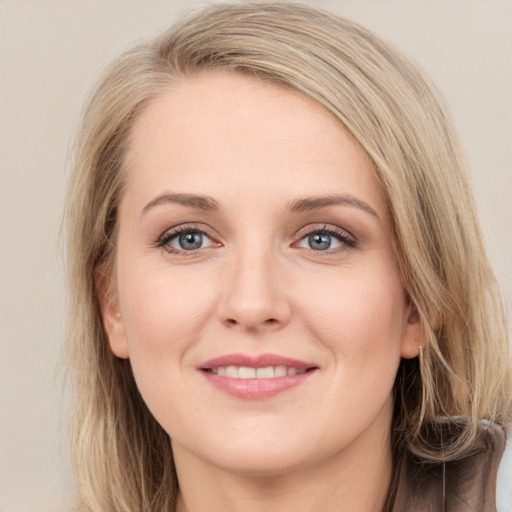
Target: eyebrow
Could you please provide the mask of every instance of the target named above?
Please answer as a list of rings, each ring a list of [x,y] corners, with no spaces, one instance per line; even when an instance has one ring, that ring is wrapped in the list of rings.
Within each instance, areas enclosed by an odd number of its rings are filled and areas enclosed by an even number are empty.
[[[143,209],[141,215],[145,213],[150,209],[156,206],[168,203],[172,203],[206,211],[219,211],[219,204],[212,197],[180,193],[170,194],[166,193],[159,196],[149,202]]]
[[[342,205],[352,206],[360,209],[368,213],[377,218],[379,217],[376,211],[367,203],[351,195],[329,195],[327,196],[316,196],[303,198],[292,201],[289,205],[289,209],[293,212],[302,212],[316,210],[331,206]]]
[[[360,209],[368,213],[377,218],[379,217],[376,211],[369,205],[365,202],[351,195],[330,195],[326,196],[316,196],[297,199],[288,204],[288,210],[297,213],[317,210],[331,206],[342,205],[352,206]],[[151,200],[142,210],[142,215],[152,208],[163,204],[170,203],[177,204],[200,210],[218,212],[220,209],[218,202],[214,199],[208,196],[180,193],[165,193]]]

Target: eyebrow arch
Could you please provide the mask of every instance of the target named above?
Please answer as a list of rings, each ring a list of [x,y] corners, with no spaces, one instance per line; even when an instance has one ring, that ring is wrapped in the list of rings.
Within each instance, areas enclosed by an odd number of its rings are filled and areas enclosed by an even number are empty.
[[[379,217],[376,211],[369,205],[363,201],[353,196],[347,195],[329,195],[327,196],[316,196],[303,198],[292,201],[289,205],[289,209],[293,212],[302,212],[315,210],[331,206],[340,205],[346,205],[358,208],[368,213],[377,218]]]
[[[211,197],[191,194],[179,193],[167,193],[160,195],[149,202],[142,210],[141,216],[150,209],[156,206],[168,203],[172,203],[206,211],[219,211],[219,204]]]

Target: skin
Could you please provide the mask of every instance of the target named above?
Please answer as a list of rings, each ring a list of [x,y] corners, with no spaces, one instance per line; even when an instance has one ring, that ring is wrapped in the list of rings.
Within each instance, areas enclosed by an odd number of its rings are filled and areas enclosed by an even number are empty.
[[[130,359],[138,386],[151,412],[171,437],[180,487],[177,511],[335,510],[375,512],[384,508],[391,477],[390,429],[392,409],[392,389],[400,358],[417,356],[420,334],[417,314],[406,299],[394,253],[387,205],[365,154],[333,116],[308,98],[284,88],[232,73],[220,72],[188,77],[149,104],[134,123],[128,156],[127,181],[119,209],[119,232],[113,292],[102,296],[103,316],[112,351],[117,357]],[[316,369],[301,385],[261,400],[237,398],[215,389],[197,367],[207,360],[234,352],[253,355],[271,353],[314,363]],[[164,194],[189,194],[213,197],[219,208],[213,211],[158,198]],[[181,225],[191,233],[204,231],[201,249],[184,250],[168,232]],[[345,197],[345,202],[303,211],[289,210],[295,200],[335,195]],[[308,236],[325,228],[343,233],[342,240],[331,234],[331,247],[325,251],[311,245]],[[167,233],[167,246],[158,242]]]

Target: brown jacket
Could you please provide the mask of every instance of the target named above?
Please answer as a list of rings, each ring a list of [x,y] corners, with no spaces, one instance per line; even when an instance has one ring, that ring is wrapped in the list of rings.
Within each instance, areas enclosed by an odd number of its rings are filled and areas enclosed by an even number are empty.
[[[499,464],[505,448],[505,434],[502,428],[490,422],[482,422],[481,427],[482,435],[476,453],[464,459],[444,464],[429,464],[417,462],[412,455],[404,456],[397,490],[392,511],[397,512],[496,512],[496,480]]]

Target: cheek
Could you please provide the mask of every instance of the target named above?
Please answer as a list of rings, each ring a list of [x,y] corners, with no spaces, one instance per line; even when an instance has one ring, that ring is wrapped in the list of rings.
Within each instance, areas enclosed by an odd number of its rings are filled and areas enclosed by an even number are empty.
[[[338,407],[329,411],[334,424],[344,424],[347,430],[355,434],[370,424],[386,406],[390,407],[390,399],[400,361],[401,342],[404,331],[405,310],[406,306],[400,281],[366,273],[356,278],[347,277],[326,283],[321,291],[315,287],[310,287],[310,299],[301,312],[307,324],[307,329],[314,334],[317,342],[330,353],[328,372],[330,382],[325,399],[327,403],[335,403]]]
[[[344,365],[349,372],[372,366],[375,372],[380,366],[385,371],[387,362],[393,369],[400,358],[401,343],[406,320],[406,303],[400,280],[391,272],[373,272],[369,270],[358,272],[352,271],[338,277],[309,287],[309,300],[302,307],[302,316],[308,324],[308,329],[333,353],[338,364]]]
[[[148,407],[158,421],[167,427],[175,425],[176,411],[180,411],[180,415],[189,416],[194,409],[197,398],[190,379],[191,371],[190,355],[201,339],[201,333],[216,303],[213,283],[204,281],[209,278],[204,275],[194,275],[189,272],[172,270],[167,266],[148,266],[142,270],[127,265],[123,271],[125,279],[119,280],[124,287],[118,291],[121,298],[121,312],[124,322],[130,360],[137,386]],[[172,390],[180,390],[173,394]],[[210,276],[210,282],[215,278]]]
[[[142,268],[126,265],[124,273],[123,288],[119,290],[121,310],[125,326],[130,356],[133,365],[142,360],[148,362],[153,360],[156,365],[164,362],[171,363],[178,361],[182,354],[196,342],[207,318],[211,315],[216,302],[214,276],[204,272],[191,273],[180,269],[173,269],[163,264],[156,266],[148,266]]]

